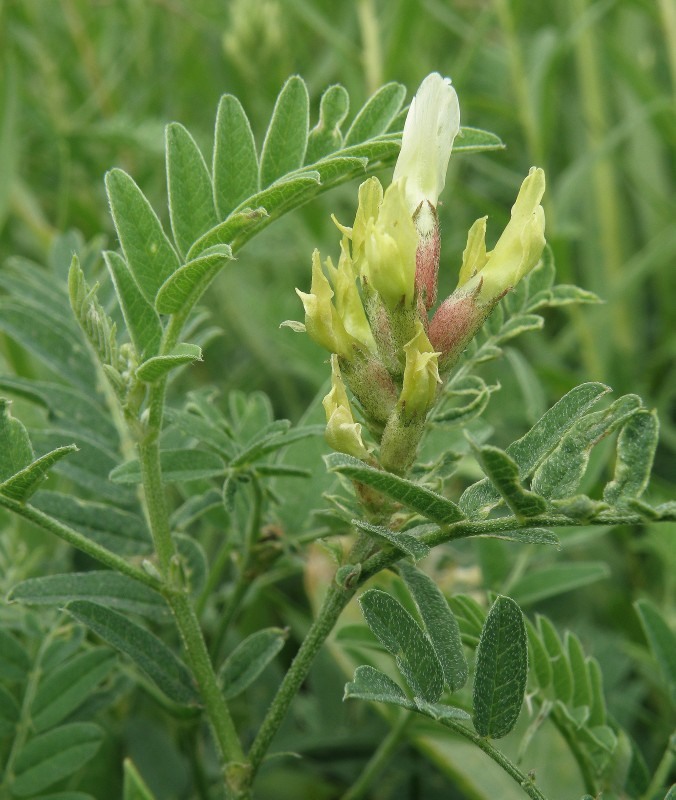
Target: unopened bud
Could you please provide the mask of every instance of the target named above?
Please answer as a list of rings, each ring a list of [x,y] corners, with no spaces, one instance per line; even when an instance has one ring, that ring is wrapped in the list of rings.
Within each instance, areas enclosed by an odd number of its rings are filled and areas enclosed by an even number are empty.
[[[404,347],[406,362],[404,371],[402,392],[399,401],[405,421],[409,421],[416,417],[424,418],[434,402],[439,384],[441,381],[438,370],[438,358],[441,353],[434,351],[421,323],[418,320],[416,334]]]
[[[364,445],[361,434],[361,425],[354,421],[349,402],[338,364],[338,358],[335,354],[331,356],[332,374],[332,388],[323,401],[323,406],[326,414],[327,422],[325,437],[330,446],[335,450],[355,457],[361,460],[369,460],[369,455]]]

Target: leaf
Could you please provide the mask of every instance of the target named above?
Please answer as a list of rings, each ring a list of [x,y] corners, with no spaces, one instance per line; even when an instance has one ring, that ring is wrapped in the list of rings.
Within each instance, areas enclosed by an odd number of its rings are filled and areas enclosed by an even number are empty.
[[[528,655],[526,629],[520,608],[513,599],[499,595],[491,607],[485,622],[477,650],[473,697],[473,723],[479,735],[496,739],[507,735],[516,724],[524,698],[528,667]]]
[[[360,158],[350,157],[333,157],[316,162],[302,172],[295,174],[312,174],[316,172],[319,176],[319,181],[323,190],[331,186],[334,186],[345,182],[356,176],[364,174],[367,166],[368,160],[364,157]]]
[[[415,602],[428,635],[442,668],[445,683],[451,692],[456,692],[465,685],[468,675],[468,668],[462,646],[459,627],[446,599],[433,580],[428,575],[402,560],[398,568]]]
[[[289,431],[290,422],[286,420],[276,420],[266,426],[250,440],[245,444],[244,448],[232,459],[231,466],[238,467],[254,462],[266,455],[300,440],[323,433],[323,426],[302,426]]]
[[[570,632],[566,632],[565,645],[573,679],[573,694],[571,705],[575,708],[584,707],[591,708],[592,698],[591,688],[584,651],[578,638]]]
[[[588,723],[592,727],[605,725],[606,721],[606,710],[604,693],[603,688],[603,677],[600,665],[596,659],[592,657],[587,657],[586,661],[591,697],[590,713]]]
[[[118,613],[98,604],[84,600],[69,602],[65,609],[68,613],[113,647],[129,657],[164,693],[167,697],[179,704],[186,705],[195,705],[199,703],[199,698],[188,669],[162,641],[148,631]]]
[[[15,475],[0,485],[0,493],[20,502],[24,502],[36,491],[47,476],[50,469],[65,456],[78,450],[75,444],[61,447],[46,454],[37,459]]]
[[[30,708],[33,727],[37,733],[53,727],[62,721],[82,704],[86,700],[96,687],[110,672],[116,661],[116,655],[106,648],[95,648],[70,659],[45,676],[39,683],[37,691]]]
[[[471,441],[474,451],[483,470],[492,483],[498,490],[514,514],[520,519],[526,519],[542,515],[547,509],[547,503],[543,497],[524,488],[519,479],[519,469],[516,463],[505,451],[493,446],[480,446]]]
[[[255,228],[268,217],[268,212],[264,207],[251,208],[247,206],[240,211],[234,212],[223,221],[206,233],[194,243],[187,255],[189,262],[194,260],[215,248],[219,245],[229,245],[236,241],[238,237],[246,232],[251,228]]]
[[[11,402],[4,398],[0,398],[0,482],[3,483],[22,470],[34,460],[34,454],[27,431],[21,421],[11,415],[10,410]]]
[[[483,413],[489,402],[491,393],[498,387],[489,387],[482,379],[475,376],[467,376],[443,394],[444,407],[433,415],[433,422],[449,422],[457,424],[466,424]],[[448,400],[467,400],[459,405],[449,405]]]
[[[97,603],[108,608],[143,615],[155,620],[168,618],[169,610],[163,597],[157,592],[125,575],[107,570],[93,570],[86,572],[49,575],[24,580],[13,587],[8,596],[9,601],[35,605],[64,605],[72,600],[85,600]]]
[[[616,400],[607,410],[591,413],[582,418],[561,440],[558,446],[540,465],[534,475],[531,488],[549,499],[565,498],[575,494],[586,470],[591,450],[599,441],[621,426],[641,408],[641,399],[635,395],[626,395]]]
[[[91,759],[99,749],[103,738],[103,731],[99,726],[89,723],[72,723],[54,729],[30,739],[20,752],[15,762],[14,779],[11,785],[12,794],[18,797],[30,796],[67,777],[79,769]]]
[[[197,239],[219,222],[214,204],[213,189],[210,175],[202,154],[190,133],[179,123],[169,123],[166,129],[166,146],[167,180],[170,218],[175,241],[180,253],[185,255]]]
[[[124,762],[123,800],[155,800],[155,797],[145,783],[137,769],[130,759],[126,758]]]
[[[560,541],[557,535],[553,531],[542,528],[526,528],[512,531],[485,533],[487,534],[480,533],[476,535],[481,538],[492,538],[521,543],[553,545],[560,548]]]
[[[604,490],[604,500],[610,504],[623,504],[629,499],[639,499],[649,483],[655,451],[658,443],[659,431],[659,421],[655,411],[641,410],[629,418],[619,433],[617,444],[617,453],[613,480],[607,484]]]
[[[363,593],[358,600],[367,624],[385,647],[394,657],[400,671],[415,694],[432,703],[438,700],[443,689],[444,677],[441,665],[429,640],[417,623],[398,601],[385,592],[376,589],[372,589]]]
[[[190,481],[219,476],[225,474],[225,465],[222,459],[214,452],[192,449],[176,449],[174,450],[161,450],[160,457],[162,472],[162,478],[165,483]],[[126,462],[113,469],[110,474],[110,480],[115,483],[124,484],[133,484],[141,482],[141,470],[139,461],[135,459]]]
[[[242,213],[246,210],[256,209],[258,215],[257,228],[267,224],[287,210],[298,207],[315,195],[320,183],[320,177],[317,171],[307,171],[285,180],[281,180],[266,188],[249,198],[245,202],[235,209],[234,213]],[[238,246],[252,237],[253,226],[248,226],[240,235],[237,242]],[[266,215],[262,215],[261,208],[266,210]]]
[[[382,526],[377,526],[367,522],[359,520],[352,520],[353,524],[358,528],[381,543],[394,546],[403,553],[410,556],[416,561],[427,556],[431,549],[423,542],[412,536],[405,533],[396,533]]]
[[[432,704],[418,698],[414,698],[416,709],[421,713],[437,721],[462,719],[467,720],[471,719],[470,715],[462,709],[445,705],[440,703]]]
[[[304,159],[307,145],[309,122],[309,101],[306,83],[298,76],[293,76],[287,80],[278,97],[275,105],[262,149],[260,165],[260,185],[265,188],[290,172],[302,166]]]
[[[346,684],[343,699],[358,699],[395,705],[411,710],[416,710],[416,705],[408,698],[400,687],[386,675],[378,670],[368,665],[356,667],[353,681]]]
[[[255,142],[249,121],[238,99],[232,95],[226,94],[220,98],[216,119],[213,162],[214,195],[216,208],[219,216],[222,220],[247,198],[256,193],[259,188],[259,173]]]
[[[190,363],[202,360],[202,351],[200,347],[194,344],[184,343],[179,343],[167,354],[153,357],[141,364],[136,370],[136,377],[146,383],[156,382],[173,370]]]
[[[196,257],[188,262],[171,275],[158,291],[155,303],[156,310],[162,314],[169,314],[178,313],[192,307],[201,296],[215,276],[233,257],[231,248],[226,244],[218,244],[203,251]]]
[[[139,358],[146,359],[157,354],[162,336],[162,326],[159,318],[153,306],[146,300],[125,261],[120,255],[111,251],[103,252],[104,259],[112,279],[129,334]]]
[[[463,518],[460,509],[451,501],[431,490],[389,473],[371,467],[353,457],[338,453],[332,453],[324,458],[330,472],[337,472],[371,487],[431,520],[440,524],[450,524]]]
[[[529,477],[546,456],[559,444],[563,435],[610,389],[601,383],[585,383],[574,388],[549,409],[523,437],[509,445],[506,449],[507,454],[516,462],[519,468],[519,476],[522,481]],[[470,486],[461,497],[459,504],[461,509],[469,516],[479,515],[484,516],[500,501],[500,495],[487,478]]]
[[[181,565],[188,590],[194,596],[199,595],[206,583],[207,577],[207,564],[206,555],[201,545],[195,538],[182,534],[173,534],[177,550],[181,558]]]
[[[345,137],[345,147],[355,145],[377,136],[385,132],[400,109],[406,96],[406,87],[401,84],[392,82],[383,86],[374,93],[358,113],[351,125]]]
[[[529,649],[529,663],[537,681],[538,686],[542,689],[546,689],[552,683],[552,668],[549,656],[545,647],[534,625],[526,617],[525,620]]]
[[[633,603],[638,614],[652,653],[659,665],[671,694],[672,699],[676,704],[676,636],[658,609],[646,598]]]
[[[511,591],[515,599],[522,605],[529,605],[585,586],[610,576],[610,570],[607,564],[603,562],[576,562],[578,563],[560,564],[529,572],[513,584]]]
[[[453,144],[453,152],[457,154],[462,153],[483,152],[504,149],[505,145],[496,134],[480,129],[462,126]]]
[[[12,694],[0,684],[0,739],[14,733],[19,718],[20,712],[18,704]]]
[[[340,128],[349,110],[349,96],[347,91],[342,85],[336,84],[327,88],[323,93],[320,103],[319,119],[317,124],[309,133],[305,162],[312,163],[339,149],[342,145],[343,139]]]
[[[150,204],[132,178],[120,169],[113,169],[106,174],[105,181],[113,219],[128,269],[148,304],[152,305],[158,290],[168,277],[180,267],[180,262],[164,231],[160,222]]]
[[[544,325],[544,320],[541,316],[530,314],[522,314],[511,317],[500,329],[495,338],[495,342],[502,345],[509,341],[526,332],[536,330],[541,330]]]
[[[23,681],[26,677],[30,669],[31,663],[27,653],[24,648],[14,636],[0,626],[0,677],[10,681]]]
[[[545,617],[538,615],[537,621],[542,641],[550,658],[550,662],[552,670],[552,681],[555,698],[566,704],[570,702],[573,694],[573,677],[571,668],[557,632],[552,623]]]
[[[223,689],[225,698],[229,700],[237,696],[256,680],[266,667],[275,657],[283,647],[288,635],[288,631],[280,628],[266,628],[253,633],[241,642],[225,661],[219,673],[219,681]]]

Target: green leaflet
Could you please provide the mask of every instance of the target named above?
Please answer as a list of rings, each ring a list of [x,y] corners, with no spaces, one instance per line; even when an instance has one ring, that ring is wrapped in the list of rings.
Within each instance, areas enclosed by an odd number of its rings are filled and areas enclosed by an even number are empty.
[[[40,791],[69,776],[90,760],[97,753],[103,738],[103,730],[97,725],[89,723],[71,723],[41,734],[30,739],[19,753],[15,763],[15,777],[11,784],[12,795],[19,797],[29,797]]]
[[[382,526],[377,526],[361,520],[353,520],[353,524],[358,528],[381,543],[394,546],[403,553],[410,556],[416,561],[427,556],[431,549],[424,543],[415,537],[405,533],[396,533]]]
[[[608,565],[603,562],[579,562],[556,564],[552,566],[529,572],[518,580],[511,588],[511,592],[516,600],[522,605],[527,605],[577,589],[608,577],[610,573]]]
[[[11,402],[4,398],[0,398],[0,482],[4,482],[16,474],[33,461],[34,455],[27,431],[21,421],[11,415],[10,410]]]
[[[467,681],[468,669],[462,646],[459,627],[446,599],[433,580],[423,572],[402,560],[398,568],[415,602],[428,635],[443,670],[445,684],[453,692],[462,688]]]
[[[528,668],[527,636],[522,613],[515,601],[508,597],[498,596],[491,608],[484,624],[477,650],[473,697],[473,723],[480,736],[500,738],[508,734],[516,723],[523,702]]]
[[[169,610],[163,597],[148,587],[124,575],[108,570],[93,570],[88,572],[48,575],[25,580],[13,587],[8,596],[9,601],[35,605],[52,605],[61,606],[72,600],[88,600],[112,609],[138,614],[158,621],[169,620]]]
[[[106,265],[113,281],[118,298],[130,336],[139,359],[147,359],[158,353],[162,336],[162,327],[161,322],[152,304],[147,300],[124,259],[118,253],[108,251],[103,254]],[[153,294],[158,290],[155,286]]]
[[[498,136],[490,132],[476,128],[462,126],[453,144],[453,153],[464,153],[483,152],[504,149],[505,145]]]
[[[0,485],[0,493],[20,502],[24,502],[36,491],[47,476],[50,469],[65,456],[78,450],[77,445],[67,445],[52,451],[37,459],[15,475]]]
[[[319,119],[316,126],[309,133],[305,163],[311,164],[342,147],[343,139],[340,128],[349,110],[349,96],[347,90],[342,86],[337,84],[329,87],[323,93],[320,103]]]
[[[676,706],[676,636],[660,612],[650,601],[645,599],[637,601],[634,605],[639,616],[651,650],[662,671],[673,702]]]
[[[361,609],[367,623],[375,635],[394,657],[399,669],[416,696],[434,704],[439,698],[443,689],[444,677],[441,665],[429,640],[418,624],[399,602],[385,592],[376,589],[372,589],[363,593],[359,599]]]
[[[549,656],[552,673],[552,681],[555,698],[567,705],[571,700],[573,695],[573,677],[571,668],[560,639],[556,630],[550,621],[545,617],[538,615],[536,619],[541,639]]]
[[[541,689],[545,689],[552,683],[552,668],[549,655],[534,625],[526,617],[525,619],[529,650],[529,665],[531,668],[531,672],[535,677],[538,685]]]
[[[142,382],[153,383],[164,377],[173,370],[185,365],[202,360],[202,351],[200,347],[194,344],[180,343],[173,348],[171,352],[160,356],[153,357],[142,363],[136,370],[136,375]]]
[[[469,375],[452,385],[450,389],[444,392],[444,407],[433,415],[433,421],[466,425],[470,421],[483,413],[489,401],[491,393],[500,386],[488,386],[480,377]]]
[[[607,484],[604,490],[604,500],[611,504],[621,504],[630,499],[639,499],[649,483],[655,451],[657,447],[659,434],[659,422],[655,411],[641,410],[629,418],[621,430],[618,437],[614,476],[612,481]]]
[[[155,303],[156,310],[162,314],[170,314],[183,312],[191,308],[198,300],[215,276],[233,257],[231,248],[225,244],[219,244],[209,248],[193,259],[189,261],[171,275],[158,291]]]
[[[360,143],[384,133],[400,109],[406,96],[406,87],[397,83],[388,83],[376,91],[358,113],[347,132],[345,136],[345,147]]]
[[[0,677],[9,681],[24,681],[30,669],[31,663],[27,653],[23,646],[12,634],[0,627]]]
[[[573,696],[571,702],[573,708],[585,707],[590,710],[592,703],[592,691],[584,652],[581,644],[579,640],[575,635],[568,631],[565,638],[565,645],[573,679]]]
[[[278,420],[268,424],[251,439],[245,443],[243,449],[238,452],[231,462],[231,466],[240,467],[254,462],[266,455],[294,443],[313,436],[323,435],[323,426],[317,425],[306,426],[289,429],[291,423],[287,420]]]
[[[407,697],[402,689],[386,675],[378,670],[368,665],[356,667],[353,681],[345,685],[344,699],[358,699],[400,706],[409,710],[416,710],[416,704]]]
[[[594,727],[606,724],[606,713],[605,700],[603,688],[603,678],[600,666],[597,660],[592,657],[587,657],[586,662],[587,667],[589,684],[591,692],[591,700],[590,713],[588,722],[590,726]]]
[[[190,133],[180,123],[170,123],[166,129],[166,154],[168,195],[171,224],[175,242],[180,253],[185,256],[195,241],[219,222],[214,204],[213,189],[210,175],[202,154]]]
[[[180,267],[180,262],[155,213],[150,204],[132,178],[120,169],[113,169],[107,173],[105,181],[113,219],[128,268],[148,304],[152,304],[158,289],[171,274]]]
[[[228,657],[219,672],[219,681],[223,689],[226,699],[234,698],[246,689],[249,685],[253,683],[283,647],[288,635],[288,631],[278,628],[264,628],[252,634],[242,641]]]
[[[431,520],[440,524],[450,524],[463,518],[460,509],[451,501],[431,490],[387,472],[375,469],[352,457],[337,452],[324,457],[329,471],[337,472],[371,487]]]
[[[14,733],[16,725],[19,719],[20,712],[19,707],[13,695],[0,684],[0,738],[12,735]]]
[[[145,629],[118,613],[96,603],[84,600],[78,600],[68,603],[65,610],[72,616],[109,644],[126,655],[174,702],[184,705],[194,705],[198,703],[198,695],[188,669],[162,641]]]
[[[162,450],[160,455],[163,479],[166,483],[195,480],[220,476],[225,473],[225,465],[223,461],[216,453],[193,449],[177,449],[173,450]],[[113,483],[124,484],[133,484],[141,482],[141,474],[140,463],[136,458],[114,468],[110,473],[110,479]]]
[[[269,215],[264,207],[253,208],[245,207],[240,211],[234,212],[223,221],[206,233],[194,243],[187,255],[189,263],[210,251],[218,245],[229,245],[250,228],[254,228]],[[224,249],[222,253],[230,258],[234,257]],[[252,195],[247,195],[246,199]]]
[[[214,199],[219,218],[224,219],[248,197],[256,193],[259,188],[259,170],[255,143],[249,121],[238,99],[226,93],[220,100],[216,117],[213,162]]]
[[[124,760],[123,800],[155,800],[155,797],[145,783],[131,760],[128,758]]]
[[[307,88],[303,79],[298,76],[291,76],[283,87],[277,99],[262,148],[260,164],[260,186],[266,187],[303,165],[307,145],[309,122],[309,100]]]

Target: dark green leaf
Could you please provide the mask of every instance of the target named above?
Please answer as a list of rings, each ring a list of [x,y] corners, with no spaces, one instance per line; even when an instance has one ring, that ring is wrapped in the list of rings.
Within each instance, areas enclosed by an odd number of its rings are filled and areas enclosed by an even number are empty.
[[[372,589],[363,593],[359,599],[361,609],[367,623],[379,640],[394,657],[400,671],[415,694],[432,703],[436,702],[440,696],[443,688],[444,676],[439,660],[429,640],[417,623],[398,601],[386,593],[376,589]]]
[[[524,698],[528,667],[528,652],[526,631],[522,613],[516,602],[508,597],[498,596],[491,608],[485,622],[477,650],[475,679],[473,692],[474,726],[482,737],[500,738],[508,734],[516,724]]]
[[[428,635],[443,670],[445,684],[453,692],[462,688],[467,681],[468,669],[462,646],[459,627],[446,599],[433,580],[424,573],[403,560],[399,565],[399,570],[415,602]]]
[[[545,647],[538,634],[537,630],[527,618],[525,618],[529,649],[529,663],[536,678],[538,686],[542,689],[546,689],[552,683],[552,669],[549,656]]]
[[[181,564],[188,590],[194,595],[199,595],[205,585],[207,578],[207,564],[206,555],[201,545],[195,538],[182,534],[174,534],[174,539],[178,552],[181,557]]]
[[[202,351],[199,346],[187,343],[179,343],[169,353],[151,358],[140,365],[136,371],[136,376],[141,380],[147,383],[152,383],[162,378],[173,370],[190,363],[202,360]]]
[[[163,314],[177,313],[193,306],[201,296],[215,276],[233,257],[231,248],[225,244],[218,244],[204,251],[197,257],[189,261],[170,276],[167,280],[159,289],[155,303],[157,310]]]
[[[128,656],[171,700],[183,705],[193,705],[198,703],[199,699],[190,674],[186,667],[162,641],[145,629],[134,623],[122,615],[96,603],[78,600],[69,603],[66,607],[66,611],[109,644]]]
[[[10,410],[11,402],[0,397],[0,482],[3,483],[22,470],[33,461],[34,455],[27,431],[21,421],[11,415]]]
[[[464,518],[459,508],[451,501],[431,490],[387,472],[375,469],[352,457],[338,453],[334,453],[324,457],[329,471],[337,472],[371,487],[431,520],[440,524],[449,524]]]
[[[593,727],[606,724],[606,713],[605,698],[603,688],[603,677],[600,665],[597,660],[592,657],[587,657],[586,661],[589,684],[591,692],[591,699],[590,714],[588,724]]]
[[[560,547],[560,541],[557,535],[553,531],[542,528],[529,528],[519,530],[481,534],[477,536],[481,538],[492,538],[515,542],[533,544],[545,544]]]
[[[214,202],[212,182],[203,156],[191,135],[181,124],[173,122],[166,127],[166,146],[167,178],[170,218],[175,241],[180,253],[185,255],[199,237],[218,223]]]
[[[309,101],[307,88],[303,79],[298,76],[291,76],[283,87],[277,99],[262,149],[260,165],[260,186],[266,187],[303,165],[307,144],[309,123]]]
[[[155,797],[145,783],[131,760],[127,758],[124,762],[123,800],[155,800]]]
[[[640,619],[652,652],[661,669],[670,691],[672,698],[676,703],[676,636],[658,609],[647,599],[641,599],[634,604]]]
[[[249,121],[238,99],[227,93],[220,98],[216,120],[213,162],[214,196],[219,218],[223,219],[247,198],[256,193],[259,188],[258,162],[255,143]]]
[[[155,619],[168,618],[169,611],[163,597],[152,589],[122,574],[105,570],[94,570],[81,573],[75,572],[31,578],[19,583],[10,591],[8,599],[32,605],[63,605],[72,600],[88,600],[110,608],[142,615]]]
[[[584,651],[578,638],[570,632],[566,632],[565,645],[573,679],[573,695],[571,704],[574,708],[583,707],[591,708],[592,698],[591,688]]]
[[[0,627],[0,677],[10,681],[23,681],[26,677],[30,668],[30,660],[27,653],[23,647],[12,634]]]
[[[459,720],[457,719],[467,720],[471,719],[470,715],[462,709],[438,703],[433,704],[416,697],[414,700],[417,710],[437,721],[450,720]]]
[[[162,326],[159,318],[152,304],[146,300],[125,261],[119,254],[107,250],[103,255],[115,287],[128,331],[137,353],[140,359],[147,359],[157,354],[162,336]]]
[[[416,710],[416,705],[407,697],[402,689],[386,675],[373,667],[367,665],[356,668],[353,680],[345,685],[344,699],[358,699],[395,705],[411,710]]]
[[[216,453],[193,449],[177,449],[175,450],[162,450],[160,454],[163,481],[167,483],[174,482],[182,482],[220,476],[225,473],[225,465],[223,461]],[[139,461],[135,459],[122,464],[110,472],[110,481],[121,484],[132,484],[141,482],[141,471]]]
[[[603,562],[580,562],[576,563],[559,564],[529,572],[517,581],[512,587],[511,591],[515,599],[522,605],[527,605],[577,589],[608,577],[610,573],[608,565]]]
[[[659,433],[659,422],[655,411],[642,410],[633,415],[623,426],[618,436],[614,478],[604,489],[604,500],[611,504],[621,504],[627,500],[640,498],[649,483],[655,451],[657,446]]]
[[[309,478],[313,476],[313,471],[309,469],[297,467],[291,465],[281,464],[257,464],[255,467],[255,473],[262,476],[283,477],[290,477]]]
[[[562,644],[554,626],[546,617],[538,616],[537,621],[542,641],[550,658],[550,663],[552,670],[552,681],[555,698],[566,704],[572,699],[573,691],[573,678],[571,669]]]
[[[327,88],[323,94],[320,102],[319,121],[309,134],[305,161],[310,164],[332,153],[340,148],[343,140],[340,128],[349,110],[349,96],[347,90],[338,83]]]
[[[242,641],[228,657],[224,663],[219,673],[219,679],[227,700],[237,696],[256,680],[266,667],[282,649],[288,635],[288,631],[278,628],[265,628],[252,634]]]
[[[30,796],[50,786],[75,772],[91,759],[99,749],[103,738],[103,731],[99,726],[89,723],[73,723],[59,727],[30,739],[20,752],[15,763],[15,778],[11,785],[12,794],[18,797]]]
[[[148,304],[152,306],[158,289],[173,272],[180,267],[180,262],[155,213],[150,204],[132,178],[120,169],[113,169],[106,174],[106,185],[112,215],[128,268]]]
[[[32,495],[47,476],[51,468],[65,456],[78,450],[75,444],[61,447],[46,454],[37,459],[15,475],[0,485],[0,493],[18,501],[23,502]]]
[[[351,125],[345,137],[345,147],[355,145],[377,136],[385,132],[400,109],[406,96],[406,89],[403,85],[396,83],[388,83],[376,91],[358,113]]]
[[[0,684],[0,739],[14,733],[20,714],[19,707],[13,695]]]
[[[79,707],[110,672],[116,661],[116,655],[106,648],[95,648],[70,659],[45,676],[40,682],[31,706],[31,717],[34,730],[39,733],[58,724]]]
[[[382,544],[392,545],[402,552],[410,556],[416,561],[427,556],[431,549],[425,544],[413,536],[405,533],[396,533],[382,526],[377,526],[367,522],[358,520],[353,520],[354,525]]]

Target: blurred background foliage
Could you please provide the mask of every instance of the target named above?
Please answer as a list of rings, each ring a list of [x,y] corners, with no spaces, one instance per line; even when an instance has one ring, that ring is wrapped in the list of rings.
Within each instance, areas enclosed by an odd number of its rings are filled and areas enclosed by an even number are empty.
[[[251,119],[259,146],[277,94],[288,74],[299,73],[309,84],[315,119],[322,89],[337,81],[349,88],[354,112],[381,83],[397,79],[413,91],[429,71],[451,76],[460,98],[463,124],[495,131],[508,146],[504,152],[452,159],[440,213],[443,236],[441,294],[454,288],[468,226],[478,217],[489,214],[489,240],[497,240],[523,176],[534,163],[545,168],[548,182],[545,209],[560,282],[574,282],[601,295],[605,305],[549,312],[545,332],[526,334],[485,377],[503,384],[486,411],[498,446],[514,440],[569,388],[585,379],[606,381],[618,394],[635,391],[659,411],[663,433],[652,491],[654,500],[673,499],[676,468],[676,119],[676,8],[671,0],[363,0],[347,3],[317,0],[0,0],[0,262],[18,255],[46,264],[57,233],[73,228],[114,248],[115,238],[104,195],[103,172],[116,165],[127,170],[166,217],[163,125],[175,119],[189,127],[209,159],[216,104],[225,91],[239,96]],[[333,191],[267,229],[220,277],[205,302],[223,333],[208,347],[204,364],[190,371],[190,383],[215,383],[224,394],[234,388],[267,392],[277,415],[298,420],[323,386],[328,372],[323,353],[308,339],[277,327],[302,313],[293,287],[308,288],[311,249],[336,256],[339,238],[329,214],[349,223],[356,204],[356,183]],[[673,614],[675,586],[674,524],[569,539],[567,553],[608,562],[613,580],[538,605],[551,617],[575,628],[603,665],[610,709],[644,744],[649,763],[657,757],[660,736],[650,739],[660,705],[646,658],[636,656],[643,636],[630,602],[647,594]],[[324,714],[369,716],[360,730],[368,743],[382,735],[382,723],[364,710],[340,711],[340,677],[327,659],[313,699],[302,697],[297,709],[322,761],[331,742],[316,739]],[[278,603],[277,614],[253,603],[242,620],[243,630],[283,620],[299,633],[307,623],[307,609],[296,584],[266,594]],[[478,548],[486,589],[512,568],[507,545],[494,543]],[[0,348],[0,369],[31,375],[37,368],[7,339]],[[348,758],[359,758],[371,749],[336,722]],[[419,783],[419,756],[412,751],[398,769]],[[333,795],[311,771],[304,774],[318,797]],[[139,721],[128,736],[130,742],[149,741]],[[478,550],[457,554],[470,570]],[[434,798],[434,778],[427,773],[427,795]]]

